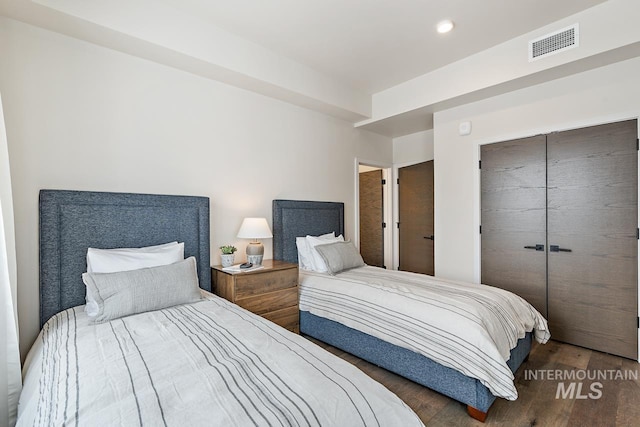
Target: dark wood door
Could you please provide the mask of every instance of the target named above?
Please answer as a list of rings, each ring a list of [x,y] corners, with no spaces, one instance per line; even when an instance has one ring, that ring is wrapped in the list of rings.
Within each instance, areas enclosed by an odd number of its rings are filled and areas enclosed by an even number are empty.
[[[528,138],[481,146],[481,279],[482,283],[506,289],[524,298],[546,317],[547,310],[546,241],[546,137],[542,135]]]
[[[548,255],[548,296],[549,306],[548,319],[552,337],[562,341],[633,359],[637,358],[637,231],[638,218],[637,205],[637,120],[628,121],[551,134],[548,139],[548,240],[550,247]]]
[[[383,186],[382,182],[383,178],[381,169],[359,173],[359,203],[360,243],[360,251],[364,261],[368,265],[384,267],[383,202]]]
[[[413,165],[399,168],[399,190],[398,194],[399,200],[399,268],[401,270],[434,275],[434,195],[433,160]]]

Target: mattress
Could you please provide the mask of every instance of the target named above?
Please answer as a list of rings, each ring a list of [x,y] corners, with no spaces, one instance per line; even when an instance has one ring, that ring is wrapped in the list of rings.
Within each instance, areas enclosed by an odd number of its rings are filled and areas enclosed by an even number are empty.
[[[28,356],[24,374],[24,390],[20,400],[18,426],[35,425],[214,425],[227,426],[270,425],[421,426],[421,421],[398,397],[351,365],[305,339],[218,297],[203,292],[203,301],[135,315],[96,325],[83,312],[84,306],[75,307],[59,313],[46,323]]]
[[[546,320],[527,302],[513,293],[489,286],[443,280],[425,275],[366,266],[339,273],[334,276],[324,273],[300,271],[300,309],[426,356],[432,360],[478,380],[496,396],[515,401],[517,394],[513,373],[507,364],[511,350],[526,333],[533,331],[537,342],[545,343],[550,337]]]

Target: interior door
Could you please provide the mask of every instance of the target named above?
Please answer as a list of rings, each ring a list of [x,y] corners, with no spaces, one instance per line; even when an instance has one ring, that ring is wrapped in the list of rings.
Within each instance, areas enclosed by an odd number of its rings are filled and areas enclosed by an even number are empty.
[[[399,168],[398,183],[399,211],[399,269],[401,270],[434,275],[434,193],[433,160],[409,166]]]
[[[383,180],[382,169],[359,173],[359,194],[360,252],[365,263],[373,266],[384,267],[384,234],[383,224],[384,220],[383,207]]]
[[[637,201],[637,120],[622,122],[551,134],[548,138],[548,278],[549,324],[552,337],[562,341],[637,360],[637,285],[637,226],[638,222]]]
[[[538,136],[481,146],[481,279],[482,283],[506,289],[524,298],[546,317],[547,312],[546,239],[546,136]]]

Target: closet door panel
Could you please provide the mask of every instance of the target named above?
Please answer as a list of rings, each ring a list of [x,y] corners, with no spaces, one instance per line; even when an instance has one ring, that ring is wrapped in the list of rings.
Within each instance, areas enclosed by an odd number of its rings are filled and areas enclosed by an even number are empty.
[[[637,123],[633,120],[548,135],[548,244],[560,247],[558,253],[549,246],[548,261],[548,317],[552,337],[562,341],[630,358],[637,359],[637,243],[636,230],[638,221],[637,202]]]
[[[534,137],[481,146],[481,279],[482,283],[502,288],[513,292],[525,299],[546,316],[546,231],[546,136]],[[540,250],[524,248],[536,245],[544,245]]]

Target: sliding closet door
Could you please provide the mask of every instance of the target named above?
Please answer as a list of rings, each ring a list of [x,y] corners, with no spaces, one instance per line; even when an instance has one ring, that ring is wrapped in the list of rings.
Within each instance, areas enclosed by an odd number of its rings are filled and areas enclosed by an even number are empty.
[[[502,288],[513,292],[525,299],[546,317],[546,173],[546,136],[538,136],[528,138],[481,146],[481,279],[482,283]]]
[[[548,280],[549,324],[552,337],[558,340],[630,358],[637,359],[637,241],[636,232],[638,220],[637,203],[637,122],[633,120],[548,135]]]

